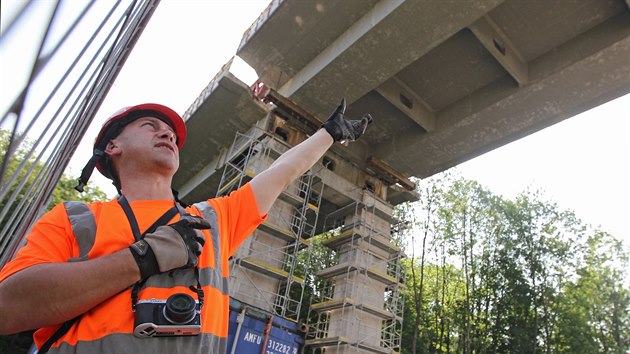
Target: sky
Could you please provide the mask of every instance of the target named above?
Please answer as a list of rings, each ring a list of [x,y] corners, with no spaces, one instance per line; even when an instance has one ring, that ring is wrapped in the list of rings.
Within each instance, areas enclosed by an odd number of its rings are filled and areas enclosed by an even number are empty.
[[[478,181],[496,193],[512,198],[527,188],[542,190],[547,199],[558,204],[561,208],[574,210],[577,216],[594,226],[598,226],[630,244],[630,95],[627,95],[585,112],[459,165],[456,169],[464,176]]]
[[[464,177],[476,180],[496,193],[512,198],[527,188],[542,189],[549,200],[558,203],[561,208],[574,210],[578,217],[623,239],[630,246],[630,95],[617,99],[462,164],[456,168]],[[234,56],[242,35],[267,6],[269,0],[216,0],[210,1],[162,0],[122,70],[72,161],[67,173],[77,175],[91,153],[91,145],[103,121],[112,113],[125,106],[146,102],[155,102],[168,105],[182,115],[189,106],[224,64]],[[251,83],[256,79],[255,73],[237,58],[231,71],[244,82]],[[115,190],[109,181],[95,173],[92,180],[110,195],[114,196]],[[0,63],[4,78],[14,69],[3,56]],[[4,97],[9,87],[3,79],[0,95]],[[2,0],[3,7],[17,4],[16,0]]]

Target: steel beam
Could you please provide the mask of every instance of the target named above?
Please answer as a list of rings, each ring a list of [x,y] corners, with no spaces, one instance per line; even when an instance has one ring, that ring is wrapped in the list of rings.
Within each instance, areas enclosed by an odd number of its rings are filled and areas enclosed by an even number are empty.
[[[481,43],[517,82],[520,88],[528,83],[528,66],[517,49],[510,40],[496,24],[488,14],[475,22],[468,27]]]
[[[428,107],[426,103],[401,81],[395,77],[394,77],[384,83],[379,87],[375,89],[377,92],[420,126],[428,132],[435,130],[435,113]]]
[[[405,0],[384,0],[379,3],[345,32],[338,37],[335,41],[304,67],[297,73],[278,90],[280,94],[286,97],[290,97],[297,91],[307,82],[311,81],[313,77],[319,74],[351,46],[364,38],[365,34],[374,28],[376,24],[380,22],[401,5]]]

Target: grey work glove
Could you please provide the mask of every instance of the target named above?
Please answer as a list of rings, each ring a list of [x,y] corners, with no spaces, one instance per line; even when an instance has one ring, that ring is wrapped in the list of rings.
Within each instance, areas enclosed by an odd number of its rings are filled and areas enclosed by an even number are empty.
[[[346,106],[345,97],[336,109],[324,123],[323,126],[332,137],[335,142],[345,142],[357,140],[365,131],[367,127],[373,120],[370,114],[366,114],[359,120],[349,120],[344,118]]]
[[[186,214],[178,222],[171,224],[158,227],[155,232],[147,234],[140,240],[134,243],[129,247],[140,270],[142,280],[152,275],[180,268],[187,268],[196,267],[198,263],[198,256],[201,254],[202,248],[205,243],[205,236],[198,230],[211,228],[209,224],[205,219],[200,217]]]

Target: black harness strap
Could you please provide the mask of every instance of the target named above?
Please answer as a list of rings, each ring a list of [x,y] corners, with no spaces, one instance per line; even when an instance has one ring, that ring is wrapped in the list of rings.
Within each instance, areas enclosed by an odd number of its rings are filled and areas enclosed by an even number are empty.
[[[126,198],[122,194],[118,199],[119,204],[125,213],[131,228],[135,241],[138,241],[141,237],[141,236],[138,224],[134,214]]]
[[[42,346],[37,353],[40,354],[46,354],[53,344],[68,332],[73,325],[77,322],[82,315],[80,315],[68,321],[67,321],[62,325],[58,329]]]
[[[125,197],[121,195],[121,196],[118,200],[119,203],[126,215],[132,230],[132,232],[136,241],[140,240],[145,234],[154,232],[158,227],[164,225],[174,217],[178,213],[183,214],[186,212],[180,206],[176,205],[171,208],[167,211],[154,222],[145,232],[141,234],[137,221],[133,212],[128,202]]]

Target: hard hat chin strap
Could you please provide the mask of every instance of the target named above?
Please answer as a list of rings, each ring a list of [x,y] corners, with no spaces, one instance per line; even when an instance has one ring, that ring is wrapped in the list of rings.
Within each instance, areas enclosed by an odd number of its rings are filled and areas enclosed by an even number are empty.
[[[109,126],[100,140],[96,145],[92,156],[83,169],[81,175],[78,180],[78,184],[73,188],[80,192],[84,192],[84,188],[87,184],[98,162],[106,156],[105,151],[106,147],[110,140],[116,137],[125,125],[137,118],[136,116],[127,116]],[[115,181],[117,181],[115,177],[105,176]],[[120,193],[120,187],[114,183],[114,184]]]
[[[88,182],[92,174],[95,167],[99,160],[105,156],[105,152],[103,150],[96,148],[98,149],[94,149],[94,153],[88,162],[83,169],[81,174],[78,180],[78,184],[74,188],[79,192],[84,192],[84,188]]]

